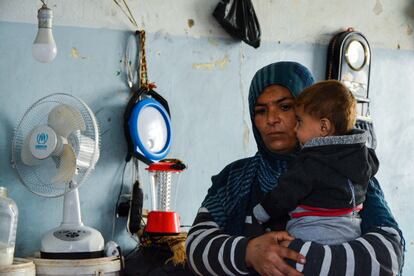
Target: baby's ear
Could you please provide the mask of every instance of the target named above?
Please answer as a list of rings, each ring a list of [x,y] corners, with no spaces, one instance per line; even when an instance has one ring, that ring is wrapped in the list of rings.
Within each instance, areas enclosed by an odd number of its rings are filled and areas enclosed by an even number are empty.
[[[320,128],[321,136],[323,137],[332,135],[335,133],[335,129],[334,126],[328,118],[321,118],[320,121]]]

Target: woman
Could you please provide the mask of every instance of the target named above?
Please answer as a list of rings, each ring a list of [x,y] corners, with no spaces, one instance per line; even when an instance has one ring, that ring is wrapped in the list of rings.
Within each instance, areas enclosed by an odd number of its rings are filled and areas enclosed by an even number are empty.
[[[241,275],[258,273],[262,275],[303,275],[299,272],[309,275],[389,275],[397,274],[400,270],[403,262],[403,240],[398,225],[392,216],[376,179],[370,181],[367,197],[361,214],[363,237],[342,245],[326,246],[294,239],[283,231],[287,220],[274,221],[264,226],[259,225],[252,215],[252,208],[261,200],[262,196],[277,184],[278,179],[297,152],[298,147],[294,129],[296,124],[295,115],[293,107],[295,98],[305,88],[313,84],[313,77],[307,68],[295,62],[278,62],[260,69],[253,78],[249,93],[249,107],[253,131],[258,150],[255,156],[233,162],[222,170],[218,175],[212,177],[213,184],[202,204],[187,238],[186,246],[189,265],[194,272],[201,275]],[[288,248],[283,247],[281,243],[291,242]],[[272,232],[265,233],[265,228],[270,228]]]

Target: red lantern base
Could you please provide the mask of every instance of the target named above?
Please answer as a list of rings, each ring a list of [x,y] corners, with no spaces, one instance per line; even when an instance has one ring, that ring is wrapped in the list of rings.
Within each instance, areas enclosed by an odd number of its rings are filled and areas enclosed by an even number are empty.
[[[179,216],[176,212],[166,211],[152,211],[148,213],[147,224],[145,228],[145,231],[150,234],[159,234],[163,235],[180,234],[180,227]]]

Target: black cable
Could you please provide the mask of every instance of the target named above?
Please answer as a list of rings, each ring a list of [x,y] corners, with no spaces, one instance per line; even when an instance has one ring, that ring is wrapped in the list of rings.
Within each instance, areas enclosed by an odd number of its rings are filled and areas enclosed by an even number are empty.
[[[123,189],[124,183],[124,177],[126,169],[127,163],[126,161],[123,168],[123,170],[121,180],[121,185],[117,200],[115,206],[114,211],[114,215],[112,229],[112,239],[114,238],[116,225],[117,212],[118,206]]]
[[[140,247],[141,246],[136,245],[138,246],[135,247],[131,250],[124,256],[124,260],[128,260],[129,257],[134,253],[138,251],[139,251]]]
[[[122,194],[124,183],[124,179],[127,163],[126,161],[123,168],[123,171],[121,179],[121,185],[117,200],[116,205],[116,209],[119,203],[120,198]]]

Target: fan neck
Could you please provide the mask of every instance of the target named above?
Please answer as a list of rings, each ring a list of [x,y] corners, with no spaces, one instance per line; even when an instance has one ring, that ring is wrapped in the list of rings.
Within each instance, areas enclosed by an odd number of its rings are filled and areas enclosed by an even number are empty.
[[[74,188],[74,189],[69,191],[64,195],[64,199],[63,218],[62,225],[68,225],[75,226],[75,225],[79,226],[83,225],[82,221],[81,220],[81,216],[80,205],[78,188]]]

